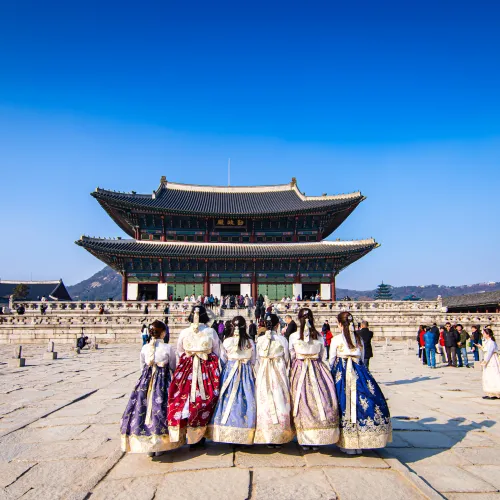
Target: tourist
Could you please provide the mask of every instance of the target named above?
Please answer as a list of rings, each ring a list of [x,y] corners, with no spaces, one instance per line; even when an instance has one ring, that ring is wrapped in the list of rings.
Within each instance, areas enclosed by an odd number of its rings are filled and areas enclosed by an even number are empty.
[[[264,320],[260,319],[262,320],[259,320],[259,326],[258,324],[257,334],[259,337],[264,334],[265,334],[266,330],[266,328]]]
[[[25,313],[25,306],[22,304],[21,304],[17,306],[16,311],[18,315],[24,315]]]
[[[80,337],[77,340],[77,348],[82,349],[86,347],[89,343],[88,336],[84,336],[83,332]]]
[[[245,319],[241,316],[235,316],[231,322],[231,335],[225,339],[223,345],[227,358],[221,378],[221,386],[220,393],[216,408],[207,432],[207,437],[217,442],[249,445],[253,443],[256,423],[255,382],[254,373],[254,368],[256,357],[255,345],[247,333]]]
[[[147,315],[149,314],[149,309],[148,304],[145,304],[144,309],[144,315],[148,316]],[[104,310],[103,311],[104,313]]]
[[[230,320],[226,320],[225,324],[224,322],[224,327],[223,334],[224,340],[229,337],[231,336],[232,328],[231,322]]]
[[[369,371],[369,366],[370,360],[373,356],[373,350],[372,346],[373,332],[369,329],[369,325],[367,321],[363,320],[359,326],[361,327],[358,332],[359,336],[363,342],[364,348],[364,357],[363,361]]]
[[[223,342],[224,338],[224,329],[225,329],[223,320],[219,320],[217,328],[218,337],[219,337],[221,343]]]
[[[208,299],[209,307],[212,311],[214,306],[215,300],[213,294],[210,294],[209,298]]]
[[[457,347],[459,336],[455,329],[451,328],[451,323],[447,322],[445,325],[445,329],[443,333],[445,346],[447,357],[447,366],[457,367]]]
[[[46,315],[46,312],[48,307],[46,303],[42,303],[40,307],[41,313],[41,315]]]
[[[305,451],[311,447],[316,450],[319,445],[327,445],[336,443],[339,438],[339,422],[338,407],[335,386],[330,372],[325,348],[319,333],[314,326],[314,320],[312,311],[306,307],[299,310],[300,331],[291,334],[289,339],[290,353],[292,364],[290,380],[291,384],[292,413],[294,426],[299,444]]]
[[[169,435],[169,430],[166,424],[169,387],[171,382],[171,373],[176,369],[176,356],[173,347],[163,342],[166,331],[165,325],[157,320],[152,323],[150,330],[151,341],[142,347],[140,355],[141,374],[131,395],[121,420],[120,430],[122,451],[134,453],[146,453],[150,456],[158,455],[165,451],[175,449],[182,445],[180,441],[172,442]]]
[[[143,323],[141,331],[142,344],[143,346],[147,344],[149,341],[149,329],[147,325]]]
[[[296,322],[292,319],[291,315],[286,314],[288,315],[285,316],[286,330],[284,334],[284,335],[288,341],[291,334],[295,333],[297,330],[297,326]]]
[[[290,416],[291,410],[288,374],[289,368],[289,354],[288,343],[285,337],[278,335],[276,331],[279,325],[279,318],[274,314],[268,314],[265,321],[266,332],[257,339],[257,364],[258,368],[256,385],[257,419],[254,444],[266,444],[271,448],[280,448],[282,444],[289,442],[293,439],[294,435],[291,424]]]
[[[458,349],[457,350],[457,354],[460,353],[458,361],[459,363],[459,367],[465,366],[467,368],[471,368],[468,361],[467,344],[470,337],[469,333],[465,330],[464,330],[462,324],[457,324],[456,329],[459,335],[459,340],[457,344]]]
[[[482,349],[484,353],[484,358],[481,364],[483,367],[482,381],[484,394],[483,399],[500,399],[500,360],[498,348],[495,339],[494,334],[491,328],[485,328],[483,331],[483,344],[476,343],[475,346]]]
[[[423,365],[427,365],[427,360],[425,348],[425,342],[424,337],[426,330],[427,327],[422,325],[420,328],[419,333],[419,350],[420,348],[419,355],[420,359],[421,357],[422,363]]]
[[[428,366],[432,369],[436,369],[436,338],[434,333],[432,332],[431,327],[427,327],[424,336],[423,335],[424,341],[424,345],[426,353],[426,357]]]
[[[165,317],[169,315],[170,311],[170,307],[169,303],[166,303],[163,310],[163,313]]]
[[[250,338],[254,341],[255,341],[257,334],[257,327],[253,320],[250,320],[250,323],[248,329],[248,333]]]
[[[338,315],[338,327],[341,333],[333,338],[330,348],[330,363],[338,400],[340,416],[340,436],[338,444],[341,450],[348,454],[362,453],[362,449],[384,448],[391,439],[392,429],[389,410],[383,394],[375,380],[364,364],[359,362],[364,359],[363,342],[354,329],[354,321],[351,313],[344,311]]]
[[[480,360],[479,351],[480,353],[480,347],[477,347],[476,344],[480,346],[482,345],[482,340],[480,332],[480,326],[478,325],[474,325],[471,329],[471,338],[470,342],[475,362]]]
[[[221,346],[217,333],[205,324],[210,320],[204,307],[200,305],[194,305],[188,319],[191,325],[180,333],[177,345],[179,360],[169,391],[168,416],[169,433],[172,442],[184,443],[186,434],[192,449],[204,445],[206,429],[216,405],[219,393],[219,357],[224,357],[224,352]]]
[[[442,327],[439,327],[439,350],[441,357],[442,363],[446,363],[445,348],[444,333],[445,329],[444,326],[440,326]]]

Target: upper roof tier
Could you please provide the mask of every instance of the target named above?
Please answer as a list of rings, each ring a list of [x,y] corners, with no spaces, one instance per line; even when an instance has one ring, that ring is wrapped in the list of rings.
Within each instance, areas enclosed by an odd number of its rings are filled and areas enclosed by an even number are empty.
[[[167,182],[166,178],[162,176],[159,188],[150,195],[143,194],[115,192],[98,188],[92,194],[111,215],[112,208],[129,209],[151,213],[193,214],[207,216],[268,216],[291,215],[306,213],[346,212],[346,217],[365,197],[359,192],[330,196],[305,196],[298,188],[295,178],[288,184],[269,186],[256,186],[236,187],[191,185]]]

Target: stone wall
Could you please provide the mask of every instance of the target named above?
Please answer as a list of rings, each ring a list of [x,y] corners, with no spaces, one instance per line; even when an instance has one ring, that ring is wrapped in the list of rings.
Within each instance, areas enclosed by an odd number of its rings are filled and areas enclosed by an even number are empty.
[[[46,302],[49,307],[45,315],[40,312],[40,302],[26,302],[26,313],[20,317],[17,313],[0,316],[0,344],[18,343],[29,344],[44,344],[49,340],[53,340],[57,343],[73,343],[82,332],[90,338],[96,337],[98,343],[128,342],[137,343],[141,342],[141,328],[144,323],[149,323],[156,319],[164,320],[163,311],[165,304],[161,302],[148,303],[149,315],[144,314],[145,302]],[[281,303],[274,304],[275,311],[282,317],[289,312],[294,318],[300,307],[305,306],[310,307],[314,312],[316,325],[320,327],[326,318],[334,326],[338,312],[346,310],[351,312],[356,323],[367,319],[376,338],[403,339],[416,337],[418,325],[436,322],[439,326],[447,321],[461,323],[468,329],[473,324],[491,324],[494,331],[500,329],[500,314],[490,313],[467,314],[463,313],[448,313],[439,301],[404,302],[400,301],[304,302],[287,304]],[[179,331],[186,327],[190,306],[180,303],[170,302],[169,324],[172,342],[176,341]],[[219,310],[209,311],[211,319],[230,319],[237,311],[224,311],[221,318]],[[243,314],[247,319],[253,317],[253,313],[243,310]],[[105,305],[105,314],[99,314],[100,305]]]

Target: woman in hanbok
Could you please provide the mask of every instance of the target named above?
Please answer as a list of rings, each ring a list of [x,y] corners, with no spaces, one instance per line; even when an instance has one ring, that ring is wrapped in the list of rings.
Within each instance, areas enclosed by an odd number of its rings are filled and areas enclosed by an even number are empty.
[[[362,449],[384,448],[392,437],[392,428],[389,409],[384,396],[378,385],[364,363],[364,348],[362,340],[355,331],[353,317],[348,311],[338,314],[338,326],[341,333],[333,338],[330,347],[330,363],[338,400],[340,421],[340,436],[338,444],[341,450],[349,454],[362,453]]]
[[[223,345],[227,360],[221,378],[221,386],[219,398],[216,408],[207,432],[207,437],[217,442],[249,445],[253,443],[255,431],[256,417],[255,384],[254,368],[256,357],[255,344],[250,338],[247,332],[245,319],[241,316],[235,316],[231,322],[231,335],[223,341]]]
[[[176,368],[176,355],[172,346],[163,342],[167,328],[161,321],[154,321],[150,327],[150,341],[142,347],[140,357],[141,375],[132,393],[121,421],[121,442],[123,451],[135,453],[147,453],[151,456],[179,447],[180,443],[171,441],[167,424],[167,414],[168,392],[171,381],[171,374]]]
[[[297,434],[297,441],[305,451],[311,447],[316,450],[319,445],[327,445],[336,443],[339,438],[339,425],[338,406],[335,387],[329,368],[324,343],[321,336],[314,326],[314,318],[311,310],[307,308],[301,308],[298,317],[300,324],[299,332],[292,333],[289,338],[290,354],[292,363],[291,374],[291,391],[293,423]]]
[[[484,340],[482,345],[476,343],[476,348],[481,348],[484,353],[484,358],[481,364],[483,367],[482,382],[484,394],[483,399],[496,399],[500,398],[500,361],[498,347],[496,343],[493,331],[489,328],[485,328],[483,331],[483,338]]]
[[[204,324],[210,320],[204,307],[200,305],[194,305],[188,320],[192,324],[180,333],[177,345],[177,352],[179,356],[179,361],[173,376],[169,391],[168,418],[168,424],[171,441],[184,443],[187,435],[188,442],[194,447],[198,444],[203,445],[207,426],[210,421],[218,399],[220,386],[219,357],[223,353],[217,333]]]
[[[257,377],[256,384],[257,418],[254,444],[266,444],[271,448],[280,448],[281,445],[291,441],[294,436],[291,423],[291,409],[288,371],[289,373],[289,354],[288,343],[285,337],[278,334],[279,320],[275,314],[265,314],[266,332],[257,339]]]

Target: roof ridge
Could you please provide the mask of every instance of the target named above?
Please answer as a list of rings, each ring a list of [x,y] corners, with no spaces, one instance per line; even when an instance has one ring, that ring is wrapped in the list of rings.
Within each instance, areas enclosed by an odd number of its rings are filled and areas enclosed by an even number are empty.
[[[27,285],[31,284],[35,285],[36,284],[60,284],[62,280],[60,279],[58,280],[35,280],[31,281],[27,280],[0,280],[0,284],[27,284]]]

